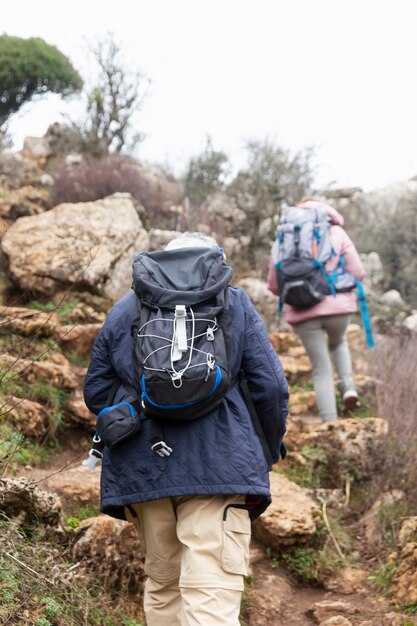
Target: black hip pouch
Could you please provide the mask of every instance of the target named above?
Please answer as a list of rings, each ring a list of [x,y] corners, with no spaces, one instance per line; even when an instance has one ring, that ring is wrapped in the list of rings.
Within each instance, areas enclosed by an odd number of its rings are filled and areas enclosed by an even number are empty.
[[[141,427],[141,419],[135,408],[129,402],[121,402],[121,403],[105,408],[97,416],[96,431],[105,446],[111,447],[119,443],[125,439],[140,431]]]

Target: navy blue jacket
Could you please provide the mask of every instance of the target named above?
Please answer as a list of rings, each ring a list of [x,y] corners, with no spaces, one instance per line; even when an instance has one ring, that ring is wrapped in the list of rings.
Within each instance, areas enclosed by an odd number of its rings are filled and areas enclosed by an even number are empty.
[[[196,495],[245,494],[254,518],[270,504],[269,469],[248,410],[238,385],[233,384],[219,405],[208,414],[195,420],[165,427],[165,442],[174,449],[170,457],[161,458],[150,449],[150,420],[144,420],[140,432],[111,448],[104,449],[101,483],[101,511],[110,515],[124,519],[124,505],[175,496]],[[288,410],[288,388],[281,364],[272,347],[264,325],[248,296],[242,289],[229,287],[229,303],[232,314],[232,376],[236,380],[240,369],[244,370],[255,406],[275,463],[279,458]],[[105,407],[109,392],[117,379],[134,386],[131,326],[137,315],[137,297],[132,290],[116,303],[109,313],[106,321],[94,345],[84,387],[85,402],[90,410],[96,414]],[[112,404],[127,397],[127,391],[120,387]]]

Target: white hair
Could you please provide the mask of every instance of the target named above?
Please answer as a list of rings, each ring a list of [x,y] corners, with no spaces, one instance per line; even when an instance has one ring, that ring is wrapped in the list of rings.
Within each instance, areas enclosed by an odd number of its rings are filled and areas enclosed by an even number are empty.
[[[219,248],[219,244],[217,242],[213,237],[197,232],[185,232],[178,237],[173,239],[166,245],[165,250],[172,250],[177,249],[194,247],[203,248]]]

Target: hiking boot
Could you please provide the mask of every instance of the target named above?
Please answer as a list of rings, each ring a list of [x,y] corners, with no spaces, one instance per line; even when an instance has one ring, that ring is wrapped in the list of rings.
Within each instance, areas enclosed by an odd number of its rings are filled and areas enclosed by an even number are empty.
[[[354,390],[347,390],[343,395],[342,402],[343,400],[343,407],[345,411],[351,411],[359,407],[361,405],[360,404],[357,392]]]

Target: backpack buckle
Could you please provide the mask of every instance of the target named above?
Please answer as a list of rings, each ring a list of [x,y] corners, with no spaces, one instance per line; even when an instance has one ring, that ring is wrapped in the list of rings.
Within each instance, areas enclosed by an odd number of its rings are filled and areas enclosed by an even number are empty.
[[[161,457],[169,457],[173,451],[163,440],[157,442],[151,446],[151,450],[153,451]]]

